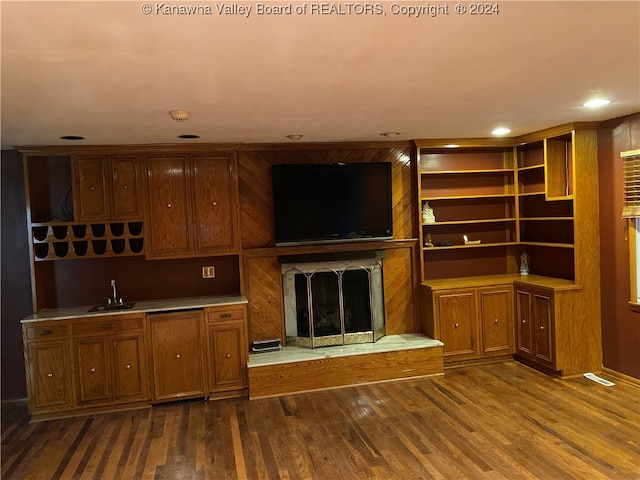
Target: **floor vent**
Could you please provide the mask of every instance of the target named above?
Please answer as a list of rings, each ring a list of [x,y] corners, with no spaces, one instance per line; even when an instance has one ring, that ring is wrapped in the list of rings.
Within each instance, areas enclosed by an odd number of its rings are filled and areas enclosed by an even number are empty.
[[[616,384],[614,383],[606,380],[592,373],[583,373],[584,377],[600,384],[604,386],[613,386]]]

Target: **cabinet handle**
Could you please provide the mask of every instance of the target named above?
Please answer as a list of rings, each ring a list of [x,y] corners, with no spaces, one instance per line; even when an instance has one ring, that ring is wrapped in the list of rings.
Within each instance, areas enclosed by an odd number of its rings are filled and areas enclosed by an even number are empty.
[[[131,367],[130,363],[129,365],[128,363],[125,367],[126,369],[130,369]]]
[[[214,206],[217,206],[217,202],[213,201],[215,202],[212,202],[213,207]]]
[[[168,204],[167,205],[168,208],[172,208],[172,204],[170,203]]]
[[[180,359],[181,355],[180,354],[176,354],[175,358],[178,359]]]
[[[227,353],[225,356],[226,358],[230,358],[231,356],[231,354]]]
[[[220,315],[220,318],[230,318],[232,316],[231,313],[224,313]]]
[[[113,324],[104,324],[100,327],[103,329],[111,329],[113,328]]]
[[[53,373],[48,373],[47,376],[48,378],[52,378],[53,377]]]
[[[540,326],[540,329],[543,330],[546,328],[544,326]]]
[[[127,190],[128,189],[128,185],[125,184],[123,187],[124,190]]]
[[[88,188],[92,191],[96,190],[95,189],[95,186],[92,185]]]
[[[40,333],[40,335],[44,335],[43,336],[47,335],[51,335],[53,334],[53,330],[42,330]]]
[[[528,323],[527,322],[527,321],[523,319],[522,322],[524,324]]]
[[[456,328],[460,327],[459,326],[459,323],[456,322],[454,326]]]
[[[97,370],[94,368],[90,368],[90,372],[93,373]]]
[[[498,324],[498,319],[495,319],[494,322],[494,324]]]

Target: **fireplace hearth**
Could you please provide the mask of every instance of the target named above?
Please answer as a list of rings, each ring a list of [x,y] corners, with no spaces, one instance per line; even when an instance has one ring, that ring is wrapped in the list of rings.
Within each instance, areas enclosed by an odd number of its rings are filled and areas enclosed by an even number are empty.
[[[385,334],[384,307],[381,260],[376,258],[322,262],[288,263],[282,265],[286,336],[286,344],[309,348],[374,342]]]

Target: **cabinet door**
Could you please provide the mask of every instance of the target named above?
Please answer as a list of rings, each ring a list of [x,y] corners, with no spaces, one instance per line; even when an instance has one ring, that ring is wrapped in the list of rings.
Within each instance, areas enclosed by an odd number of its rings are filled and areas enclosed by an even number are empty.
[[[512,291],[511,287],[503,287],[505,288],[479,290],[479,304],[480,320],[482,331],[482,354],[502,353],[505,354],[513,353],[513,334]]]
[[[112,183],[111,196],[111,217],[116,220],[141,219],[143,215],[139,159],[134,156],[111,156],[110,161]]]
[[[185,155],[174,157],[147,157],[147,182],[148,208],[150,227],[147,232],[150,236],[148,242],[147,256],[159,257],[183,256],[192,252],[191,227],[191,203],[188,196],[188,159]]]
[[[81,157],[75,157],[73,161],[74,169],[74,179],[73,188],[75,221],[107,220],[109,217],[109,210],[107,198],[108,187],[105,172],[107,160],[107,156],[83,156]]]
[[[72,392],[69,371],[70,366],[69,357],[69,345],[67,340],[58,341],[31,343],[27,345],[28,362],[27,360],[29,395],[29,407],[30,413],[41,413],[48,410],[62,409],[72,407]]]
[[[108,348],[109,336],[91,338],[75,339],[74,344],[76,367],[77,388],[78,400],[79,404],[105,402],[111,400],[111,372],[109,366],[109,357]]]
[[[193,199],[195,211],[195,223],[194,227],[196,251],[200,253],[236,250],[237,241],[236,236],[236,194],[235,181],[232,158],[228,156],[195,156],[193,160]]]
[[[204,396],[203,358],[201,348],[200,335],[202,312],[191,312],[176,314],[158,314],[150,317],[151,341],[154,389],[153,400],[166,400],[189,396]]]
[[[244,321],[213,325],[209,326],[209,346],[211,357],[211,391],[218,391],[240,389],[247,387],[246,372],[246,353],[245,326]]]
[[[113,344],[114,391],[115,401],[147,400],[149,396],[145,365],[144,344],[141,333],[127,336],[117,336],[113,337]]]
[[[534,349],[536,360],[550,367],[554,367],[554,338],[553,321],[552,300],[551,296],[536,292],[533,296],[533,302],[534,321],[533,328],[535,332],[534,338],[535,342]]]
[[[517,324],[516,331],[517,339],[516,343],[517,353],[529,358],[533,358],[533,339],[532,335],[533,315],[532,316],[533,308],[532,294],[527,291],[518,290],[516,293],[516,318]]]
[[[444,344],[444,356],[459,355],[472,355],[477,353],[476,342],[476,314],[475,291],[451,291],[436,293],[437,318],[440,323],[441,340]]]

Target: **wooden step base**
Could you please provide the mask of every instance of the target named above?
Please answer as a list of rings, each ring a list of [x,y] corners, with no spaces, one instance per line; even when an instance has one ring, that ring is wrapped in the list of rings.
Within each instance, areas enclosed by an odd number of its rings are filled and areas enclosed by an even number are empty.
[[[248,364],[249,398],[253,399],[353,385],[441,374],[443,373],[443,343],[419,334],[387,335],[375,343],[311,349],[295,347],[284,347],[281,351],[251,354]]]

